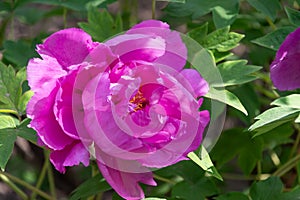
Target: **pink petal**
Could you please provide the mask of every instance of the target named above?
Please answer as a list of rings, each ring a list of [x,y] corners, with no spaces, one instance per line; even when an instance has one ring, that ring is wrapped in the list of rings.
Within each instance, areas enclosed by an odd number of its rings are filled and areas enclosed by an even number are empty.
[[[96,47],[99,43],[93,43],[90,35],[89,35],[80,29],[74,28],[70,28],[68,29],[62,30],[55,33],[48,37],[42,45],[38,45],[38,53],[41,55],[45,54],[46,55],[56,58],[58,62],[64,69],[68,69],[69,66],[81,63],[86,57],[90,51]]]
[[[166,66],[171,67],[177,71],[180,71],[184,66],[186,62],[187,58],[187,50],[186,46],[182,41],[180,33],[175,31],[171,31],[168,24],[157,20],[147,20],[138,24],[133,27],[128,31],[127,30],[127,34],[142,34],[154,36],[159,36],[165,40],[166,44],[165,54],[157,59],[155,62]]]
[[[35,94],[39,96],[39,98],[47,97],[56,85],[56,83],[57,79],[67,74],[67,72],[63,70],[61,66],[57,63],[56,59],[53,58],[49,56],[43,55],[43,59],[35,58],[30,60],[27,67],[27,77],[29,85],[31,89]]]
[[[137,200],[142,199],[145,197],[142,189],[139,185],[138,183],[140,182],[146,184],[154,186],[156,186],[156,182],[153,180],[151,172],[143,173],[131,173],[119,171],[115,169],[109,167],[99,162],[97,162],[100,170],[103,176],[106,180],[121,197],[128,200]]]
[[[180,74],[184,77],[186,82],[189,82],[193,89],[193,93],[196,95],[195,98],[203,96],[208,92],[209,88],[209,86],[207,82],[201,76],[198,71],[197,71],[193,69],[183,69]]]
[[[161,56],[165,53],[165,40],[158,36],[156,37],[138,34],[133,34],[129,35],[125,34],[126,35],[121,35],[117,36],[110,40],[104,43],[107,44],[112,50],[112,52],[120,57],[122,62],[125,63],[131,62],[139,60],[148,62],[152,62],[156,59]]]
[[[65,173],[65,167],[78,165],[81,163],[85,166],[89,166],[89,158],[90,156],[88,151],[87,150],[80,141],[74,141],[74,142],[66,147],[62,150],[56,151],[51,152],[50,156],[50,160],[57,170],[61,172],[61,173]]]
[[[66,135],[61,128],[57,122],[54,114],[52,109],[53,109],[55,95],[57,91],[57,86],[49,95],[49,96],[41,99],[40,100],[38,96],[34,95],[29,102],[27,111],[29,116],[32,120],[30,124],[31,127],[36,130],[39,137],[42,142],[49,148],[56,150],[60,150],[73,141],[73,139]]]

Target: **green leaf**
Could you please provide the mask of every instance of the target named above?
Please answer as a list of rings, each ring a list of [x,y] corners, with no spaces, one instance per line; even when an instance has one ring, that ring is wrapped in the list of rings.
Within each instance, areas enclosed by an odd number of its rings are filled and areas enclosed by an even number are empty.
[[[295,30],[295,28],[293,27],[282,27],[284,28],[279,28],[276,30],[262,37],[258,38],[255,39],[250,42],[252,42],[256,44],[273,50],[276,51],[279,49],[280,45],[281,45],[288,34]]]
[[[19,113],[18,106],[21,94],[22,94],[22,84],[26,78],[26,74],[25,69],[21,69],[16,75],[14,70],[11,66],[7,66],[0,62],[0,109],[10,109],[16,112],[17,113]]]
[[[300,112],[300,110],[294,109],[295,108],[283,107],[276,107],[269,109],[264,112],[255,118],[255,119],[259,120],[249,127],[249,131],[254,131],[256,132],[255,136],[257,136],[273,129],[285,123],[285,122],[293,120]]]
[[[228,1],[220,0],[209,1],[207,0],[186,0],[186,4],[174,3],[169,3],[167,7],[166,7],[164,11],[168,14],[175,17],[189,17],[189,16],[193,19],[197,19],[213,11],[213,17],[215,24],[217,28],[221,28],[229,25],[233,23],[238,13],[239,1],[237,0],[226,0]],[[222,20],[225,19],[227,20]]]
[[[283,192],[283,185],[279,177],[271,177],[266,180],[257,182],[252,185],[250,189],[250,196],[252,199],[267,200],[271,200],[269,199],[276,200],[295,200],[300,199],[300,187],[295,187],[292,191],[288,192]]]
[[[205,197],[214,195],[218,193],[217,187],[213,185],[213,183],[208,180],[203,178],[204,179],[200,179],[197,183],[193,184],[190,183],[185,181],[178,183],[173,187],[172,192],[172,197],[182,198],[190,200],[203,200],[207,199]]]
[[[258,78],[251,74],[261,69],[263,67],[251,65],[246,65],[247,61],[245,60],[235,60],[233,61],[227,61],[222,63],[218,65],[218,68],[223,80],[223,82],[220,86],[219,84],[218,87],[223,87],[235,85],[243,84],[254,80]]]
[[[3,55],[4,59],[5,59],[14,64],[19,68],[26,66],[30,58],[34,57],[38,57],[38,56],[35,50],[35,47],[31,45],[31,43],[26,42],[22,40],[16,41],[12,41],[6,40],[3,45],[4,49]]]
[[[229,32],[230,28],[231,27],[224,27],[226,28],[219,29],[209,34],[205,39],[202,44],[203,47],[211,50],[214,49],[218,50],[220,52],[225,52],[230,50],[236,47],[241,39],[245,36],[244,35],[233,32]]]
[[[29,123],[30,123],[30,119],[28,118],[27,118],[23,120],[19,126],[17,126],[15,130],[17,135],[35,144],[36,144],[37,139],[37,135],[35,131],[31,128],[28,127]]]
[[[5,167],[12,153],[14,147],[14,143],[16,139],[16,135],[14,131],[11,131],[14,129],[9,129],[0,129],[0,166],[1,170],[4,171],[5,169]]]
[[[69,0],[65,1],[57,0],[46,0],[48,1],[42,0],[31,0],[31,2],[38,3],[55,6],[59,6],[76,11],[85,11],[88,6],[90,5],[100,7],[106,7],[107,4],[115,2],[116,0],[77,0]]]
[[[236,109],[242,112],[246,115],[249,113],[247,111],[241,103],[239,99],[232,93],[227,90],[219,90],[214,88],[210,88],[209,92],[205,95],[205,97],[213,99],[221,102],[231,106]]]
[[[250,195],[252,199],[266,200],[275,199],[273,200],[277,199],[281,192],[283,188],[283,185],[279,177],[271,177],[266,180],[257,182],[252,185],[250,189]]]
[[[213,15],[213,20],[216,27],[217,28],[222,28],[230,25],[236,20],[238,12],[239,12],[239,4],[235,4],[235,7],[232,7],[229,9],[225,7],[219,6],[214,7],[212,11]]]
[[[189,158],[204,170],[210,175],[213,176],[218,179],[222,181],[223,180],[221,176],[217,171],[213,164],[207,151],[206,150],[202,145],[200,148],[199,156],[197,156],[194,152],[190,152],[188,155]]]
[[[271,105],[274,105],[283,107],[287,107],[291,108],[300,109],[300,94],[293,94],[291,95],[279,98],[272,102]]]
[[[248,196],[242,193],[238,192],[229,192],[231,193],[224,194],[217,197],[216,200],[249,200]]]
[[[96,40],[101,42],[107,39],[112,36],[113,36],[123,31],[122,19],[119,14],[116,19],[115,21],[113,18],[107,10],[103,10],[101,13],[97,8],[93,7],[89,7],[88,12],[88,23],[83,22],[79,23],[79,26],[88,33]]]
[[[20,113],[24,114],[26,110],[26,107],[29,101],[33,95],[33,91],[29,91],[31,90],[27,91],[23,94],[22,95],[20,98],[18,105],[18,109]]]
[[[233,129],[230,129],[223,132],[220,137],[213,149],[212,148],[211,155],[212,159],[216,162],[217,166],[221,167],[230,160],[238,156],[238,163],[241,168],[245,174],[250,174],[253,169],[255,168],[257,161],[261,159],[263,148],[262,138],[252,138],[252,135],[248,132],[246,132],[242,129],[237,128]],[[223,148],[226,147],[226,150]]]
[[[296,26],[300,26],[300,12],[297,10],[287,7],[285,7],[285,10],[289,19],[290,23],[294,24]]]
[[[1,115],[0,113],[0,129],[9,128],[16,127],[16,121],[12,116],[6,115]]]
[[[168,200],[163,198],[147,197],[149,198],[145,198],[142,200]]]
[[[89,179],[83,183],[73,191],[71,195],[70,200],[75,200],[84,199],[88,197],[111,189],[111,187],[103,178],[100,174],[97,175]]]
[[[294,142],[293,141],[293,139],[291,139],[291,135],[294,133],[294,129],[293,129],[291,124],[290,123],[286,123],[282,125],[281,125],[262,135],[261,136],[264,141],[264,147],[269,149],[273,149],[278,146],[286,144]]]
[[[208,24],[207,22],[205,23],[199,27],[196,28],[191,30],[187,33],[187,35],[195,40],[200,44],[202,44],[206,37],[208,33]]]
[[[279,0],[247,0],[250,5],[252,6],[257,10],[261,12],[267,16],[271,18],[272,22],[273,21],[276,19],[277,13],[281,8],[281,6]]]

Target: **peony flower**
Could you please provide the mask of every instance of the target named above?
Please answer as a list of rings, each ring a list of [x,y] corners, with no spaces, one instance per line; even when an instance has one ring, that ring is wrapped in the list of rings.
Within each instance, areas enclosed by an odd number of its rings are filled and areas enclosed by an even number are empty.
[[[156,186],[150,169],[165,167],[186,159],[188,153],[198,148],[202,140],[202,134],[209,121],[209,111],[199,111],[202,101],[201,97],[207,93],[208,85],[198,72],[192,69],[184,69],[187,57],[187,49],[178,32],[171,31],[166,23],[154,20],[148,20],[137,25],[128,31],[109,40],[102,44],[92,42],[90,36],[79,29],[67,29],[55,33],[45,40],[44,44],[38,46],[38,51],[42,59],[35,58],[28,63],[28,82],[35,95],[30,100],[27,110],[28,117],[32,119],[30,126],[37,131],[40,144],[45,146],[51,150],[50,160],[59,172],[65,172],[65,167],[77,165],[81,162],[87,167],[90,157],[95,159],[103,176],[119,195],[126,199],[141,199],[145,197],[139,183]]]
[[[270,67],[270,71],[271,79],[275,87],[282,91],[287,90],[292,90],[300,88],[300,67],[299,63],[300,51],[300,27],[293,32],[289,34],[281,45],[276,55],[275,59],[272,63]]]
[[[154,20],[148,20],[137,25],[128,31],[105,42],[110,49],[115,58],[110,58],[111,62],[107,67],[99,56],[110,57],[103,54],[103,46],[98,46],[87,56],[86,61],[91,66],[82,68],[78,75],[74,88],[73,101],[73,110],[76,127],[84,142],[96,159],[100,170],[107,181],[119,195],[126,199],[139,199],[144,198],[144,194],[138,182],[150,185],[156,185],[149,169],[165,167],[186,159],[188,153],[198,148],[201,142],[204,129],[210,120],[208,111],[199,111],[202,101],[200,97],[207,93],[208,85],[198,72],[192,69],[184,69],[187,57],[187,49],[178,32],[171,31],[166,23]]]

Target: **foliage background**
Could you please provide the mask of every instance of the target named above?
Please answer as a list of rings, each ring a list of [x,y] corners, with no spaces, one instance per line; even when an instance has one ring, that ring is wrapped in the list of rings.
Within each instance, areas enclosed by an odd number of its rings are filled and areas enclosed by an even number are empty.
[[[29,122],[25,113],[26,105],[32,94],[26,80],[26,66],[29,59],[38,56],[35,52],[35,45],[55,31],[69,27],[80,27],[90,34],[95,41],[103,41],[110,37],[127,29],[138,22],[152,17],[168,22],[172,28],[189,35],[210,52],[223,78],[222,85],[211,85],[211,91],[206,97],[206,104],[209,109],[210,100],[218,100],[229,105],[227,110],[225,126],[217,143],[208,155],[205,150],[200,148],[200,157],[191,157],[193,161],[185,161],[154,172],[158,187],[150,187],[144,188],[148,200],[153,199],[176,199],[199,200],[204,199],[227,200],[267,200],[271,199],[286,200],[300,199],[300,156],[299,152],[300,130],[300,91],[280,92],[273,87],[269,77],[269,66],[286,35],[300,26],[300,0],[171,0],[167,1],[129,0],[0,0],[0,46],[1,50],[0,79],[0,199],[120,199],[96,171],[94,164],[87,168],[81,166],[71,168],[63,175],[56,172],[49,162],[47,150],[36,146],[35,132],[26,126]],[[226,99],[218,98],[218,87],[225,87]]]

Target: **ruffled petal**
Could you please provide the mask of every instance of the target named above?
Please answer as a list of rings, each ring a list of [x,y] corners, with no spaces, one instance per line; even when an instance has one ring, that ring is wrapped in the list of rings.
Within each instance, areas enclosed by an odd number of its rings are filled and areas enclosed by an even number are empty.
[[[49,96],[41,99],[40,100],[38,96],[34,95],[31,99],[28,104],[28,108],[27,109],[28,115],[32,120],[30,123],[30,127],[37,131],[40,140],[49,148],[53,150],[60,150],[62,149],[73,141],[73,139],[66,135],[57,122],[56,118],[53,112],[53,108],[55,96],[58,88],[56,86],[53,91],[49,95]]]
[[[159,36],[165,40],[166,44],[165,54],[157,59],[155,62],[166,66],[171,67],[177,71],[180,71],[184,66],[186,62],[187,58],[187,50],[186,46],[182,41],[180,33],[175,31],[171,31],[168,24],[157,20],[146,20],[134,26],[129,30],[128,30],[126,34],[142,34],[154,36]]]
[[[43,57],[44,54],[56,58],[58,62],[63,68],[67,70],[72,65],[78,64],[84,61],[84,60],[91,50],[95,48],[99,44],[92,42],[91,36],[84,32],[83,30],[75,28],[69,28],[56,32],[47,38],[44,43],[38,46],[38,53]]]
[[[81,163],[85,166],[89,166],[89,160],[90,156],[89,153],[82,143],[78,140],[76,141],[75,141],[71,144],[67,146],[62,150],[56,151],[51,152],[50,156],[50,160],[57,170],[62,173],[65,173],[65,167],[78,165]]]
[[[103,176],[106,180],[121,197],[128,200],[137,200],[142,199],[145,197],[142,189],[139,185],[139,182],[150,185],[155,186],[156,186],[156,182],[153,179],[152,174],[151,172],[141,173],[132,173],[119,171],[115,169],[109,167],[99,162],[97,162],[100,170]]]

